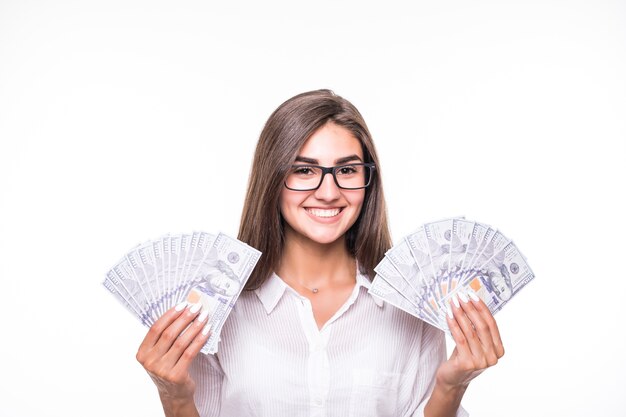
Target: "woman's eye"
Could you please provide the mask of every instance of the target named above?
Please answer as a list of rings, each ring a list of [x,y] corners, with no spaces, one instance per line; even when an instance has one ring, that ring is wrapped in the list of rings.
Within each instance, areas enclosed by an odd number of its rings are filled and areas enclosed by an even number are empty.
[[[307,166],[302,166],[298,167],[294,167],[292,173],[298,175],[311,175],[314,173],[312,168]]]
[[[337,174],[342,175],[348,175],[353,174],[358,172],[358,170],[356,166],[342,166],[337,170]]]

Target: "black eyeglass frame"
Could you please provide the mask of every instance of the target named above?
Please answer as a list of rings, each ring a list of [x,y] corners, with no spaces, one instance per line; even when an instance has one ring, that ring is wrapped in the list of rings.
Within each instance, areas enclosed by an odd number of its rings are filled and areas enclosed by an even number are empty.
[[[376,168],[375,163],[353,163],[351,164],[344,164],[331,167],[327,167],[316,165],[307,164],[293,165],[292,168],[302,167],[319,168],[322,173],[319,183],[316,187],[305,189],[298,189],[290,188],[287,184],[287,179],[285,179],[284,184],[287,189],[294,191],[313,191],[318,189],[322,184],[326,174],[331,174],[335,183],[338,188],[346,190],[357,190],[367,188],[371,183],[373,177],[373,173]],[[366,174],[367,183],[363,186],[359,187],[342,187],[339,183],[336,176],[336,170],[346,167],[352,167],[355,166],[363,166],[369,170]]]

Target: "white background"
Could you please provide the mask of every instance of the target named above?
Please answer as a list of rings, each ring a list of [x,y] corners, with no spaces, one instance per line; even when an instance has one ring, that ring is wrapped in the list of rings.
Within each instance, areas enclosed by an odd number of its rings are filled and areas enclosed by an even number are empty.
[[[287,98],[310,89],[329,88],[352,101],[365,116],[379,149],[394,242],[425,222],[459,214],[498,227],[522,248],[537,276],[497,317],[507,352],[502,361],[472,383],[463,404],[475,416],[623,416],[626,372],[624,318],[626,289],[624,267],[626,145],[626,4],[622,1],[440,1],[403,2],[323,1],[300,6],[291,1],[234,2],[129,0],[89,1],[0,1],[0,358],[0,416],[155,416],[161,412],[155,388],[133,356],[146,330],[100,285],[108,268],[135,243],[170,232],[222,231],[235,236],[255,142],[269,114]]]

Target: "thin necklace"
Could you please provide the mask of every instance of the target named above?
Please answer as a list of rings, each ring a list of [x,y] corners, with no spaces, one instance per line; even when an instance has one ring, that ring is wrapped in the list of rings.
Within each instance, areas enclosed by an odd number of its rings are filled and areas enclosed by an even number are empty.
[[[320,290],[316,287],[312,288],[304,285],[298,281],[295,281],[297,284],[306,289],[310,291],[314,294],[317,294],[319,291]]]
[[[310,291],[314,294],[317,294],[319,291],[319,289],[315,287],[316,288],[311,288],[300,283],[297,283],[301,286],[306,289]]]

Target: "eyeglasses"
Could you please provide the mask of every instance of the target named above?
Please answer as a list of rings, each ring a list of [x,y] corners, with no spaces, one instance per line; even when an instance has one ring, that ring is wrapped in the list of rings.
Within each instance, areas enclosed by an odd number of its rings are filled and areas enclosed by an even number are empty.
[[[286,188],[296,191],[310,191],[318,189],[321,185],[326,174],[332,174],[335,183],[340,189],[353,190],[369,187],[375,166],[375,163],[357,163],[351,164],[328,167],[313,165],[293,165],[289,171],[285,180],[285,184]]]

